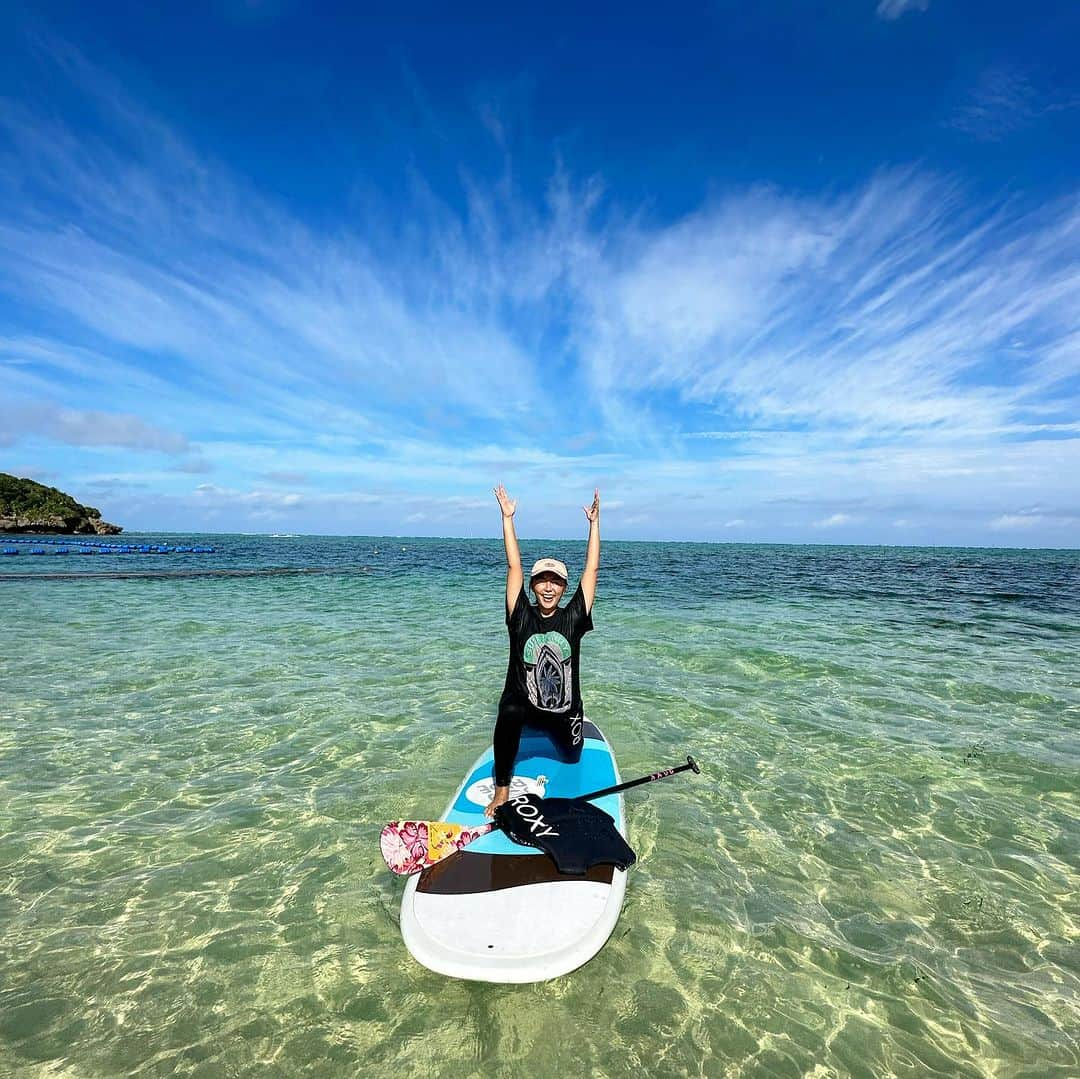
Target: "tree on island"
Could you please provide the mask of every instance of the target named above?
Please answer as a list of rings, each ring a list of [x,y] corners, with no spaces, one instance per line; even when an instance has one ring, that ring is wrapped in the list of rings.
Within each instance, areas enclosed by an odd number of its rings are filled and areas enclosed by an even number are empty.
[[[0,473],[0,532],[80,534],[112,535],[122,532],[122,527],[102,521],[99,509],[81,504],[71,496],[53,487],[49,487],[26,478]]]

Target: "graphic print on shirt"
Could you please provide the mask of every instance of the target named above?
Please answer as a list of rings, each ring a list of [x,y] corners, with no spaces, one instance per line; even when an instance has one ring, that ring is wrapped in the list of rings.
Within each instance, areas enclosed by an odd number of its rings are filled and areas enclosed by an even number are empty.
[[[570,708],[572,700],[572,672],[571,661],[572,651],[569,641],[560,633],[552,631],[544,634],[534,634],[526,641],[523,651],[527,692],[531,703],[540,710],[561,712]]]

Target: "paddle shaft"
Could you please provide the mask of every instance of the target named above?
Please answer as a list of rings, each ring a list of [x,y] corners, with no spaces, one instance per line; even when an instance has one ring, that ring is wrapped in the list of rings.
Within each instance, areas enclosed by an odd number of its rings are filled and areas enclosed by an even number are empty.
[[[393,872],[404,875],[428,868],[500,826],[492,821],[473,830],[451,825],[457,830],[457,838],[448,839],[444,836],[439,842],[440,852],[433,856],[427,838],[431,831],[445,825],[441,822],[419,821],[390,822],[383,828],[380,839],[384,861]],[[700,769],[693,757],[687,756],[687,764],[663,770],[631,781],[605,788],[580,796],[581,800],[591,800],[610,794],[618,793],[633,787],[663,779],[687,770],[700,774]],[[424,837],[418,849],[413,845],[421,831]],[[402,842],[412,829],[412,838]],[[463,832],[468,833],[466,837],[460,837]]]
[[[634,787],[663,779],[687,770],[693,770],[696,774],[700,773],[700,768],[692,757],[688,756],[686,764],[664,770],[633,780],[598,790],[591,793],[578,796],[584,800],[593,800],[600,797],[621,792]]]

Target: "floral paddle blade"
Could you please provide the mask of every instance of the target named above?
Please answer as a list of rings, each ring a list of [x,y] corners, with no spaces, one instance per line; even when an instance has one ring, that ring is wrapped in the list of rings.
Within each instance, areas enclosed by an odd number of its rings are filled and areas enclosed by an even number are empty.
[[[380,846],[384,860],[392,872],[401,875],[412,874],[437,863],[451,854],[491,831],[495,825],[488,824],[473,828],[439,821],[395,821],[387,824],[381,831]]]

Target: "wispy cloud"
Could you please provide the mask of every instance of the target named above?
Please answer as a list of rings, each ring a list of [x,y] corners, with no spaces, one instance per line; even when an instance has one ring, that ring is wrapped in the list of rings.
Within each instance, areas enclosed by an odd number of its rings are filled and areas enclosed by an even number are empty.
[[[990,528],[995,531],[1033,531],[1039,529],[1063,530],[1068,529],[1074,533],[1080,525],[1080,511],[1070,511],[1035,506],[1020,509],[1015,512],[1003,514],[990,521]]]
[[[915,168],[882,171],[846,189],[798,195],[770,185],[723,191],[677,219],[622,204],[597,176],[580,180],[556,160],[542,200],[515,187],[510,168],[492,180],[463,170],[454,200],[417,177],[394,207],[375,198],[337,229],[313,224],[198,150],[70,49],[50,45],[46,61],[75,87],[95,121],[78,129],[51,110],[0,104],[8,149],[0,152],[0,286],[12,330],[0,343],[0,442],[26,448],[51,442],[87,451],[83,479],[119,474],[108,447],[170,458],[142,467],[159,491],[121,504],[137,514],[192,514],[305,515],[349,527],[399,528],[409,515],[433,529],[464,526],[491,509],[486,490],[498,479],[544,494],[521,512],[538,535],[564,502],[566,530],[579,526],[581,500],[598,484],[623,527],[655,528],[683,517],[691,493],[704,504],[693,520],[717,533],[767,529],[791,513],[803,529],[926,520],[952,506],[986,529],[1080,470],[1080,332],[1080,207],[1074,195],[1045,205],[976,199],[959,181]],[[480,119],[505,147],[507,122],[491,108]],[[927,5],[881,4],[883,19]],[[196,486],[190,476],[212,468],[219,483]],[[855,491],[851,505],[829,500],[824,491]]]
[[[1039,88],[1031,76],[1020,68],[1007,64],[999,64],[985,69],[946,121],[949,126],[982,141],[997,142],[1030,126],[1040,119],[1056,113],[1080,108],[1080,97],[1065,96]]]
[[[851,523],[854,519],[851,515],[843,513],[835,513],[823,519],[813,522],[813,527],[820,529],[829,529],[839,527]]]
[[[0,445],[11,445],[28,435],[48,439],[71,446],[88,447],[96,446],[155,451],[173,455],[183,453],[188,449],[188,442],[182,435],[149,425],[136,416],[114,413],[59,408],[48,403],[18,404],[7,402],[0,404]]]
[[[647,423],[657,394],[674,393],[683,403],[729,419],[734,433],[760,426],[769,431],[800,423],[847,441],[944,431],[946,442],[1014,422],[1016,413],[1078,370],[1072,313],[1080,303],[1080,211],[1073,200],[1029,213],[1006,206],[973,209],[955,184],[907,171],[880,175],[852,195],[824,200],[795,200],[771,191],[747,192],[671,227],[628,235],[615,257],[598,258],[580,284],[590,303],[583,353],[601,400],[618,403],[636,429]],[[1044,363],[1052,355],[1064,361],[1055,368]],[[708,437],[733,437],[712,428]]]
[[[535,376],[527,329],[551,279],[541,244],[527,238],[532,224],[520,221],[509,243],[496,244],[506,207],[474,193],[467,216],[458,217],[431,195],[417,194],[424,230],[412,234],[393,233],[376,217],[335,236],[318,235],[195,152],[68,49],[52,57],[76,81],[105,131],[103,137],[83,137],[41,114],[8,104],[0,120],[13,149],[0,160],[0,188],[8,208],[0,225],[0,282],[26,309],[44,312],[83,338],[89,332],[105,353],[138,353],[134,367],[152,357],[178,390],[224,388],[229,412],[240,401],[269,419],[354,429],[386,413],[399,414],[423,392],[440,405],[495,423],[536,410]]]
[[[878,17],[888,21],[894,21],[909,11],[925,12],[929,7],[930,0],[880,0],[876,10]]]

